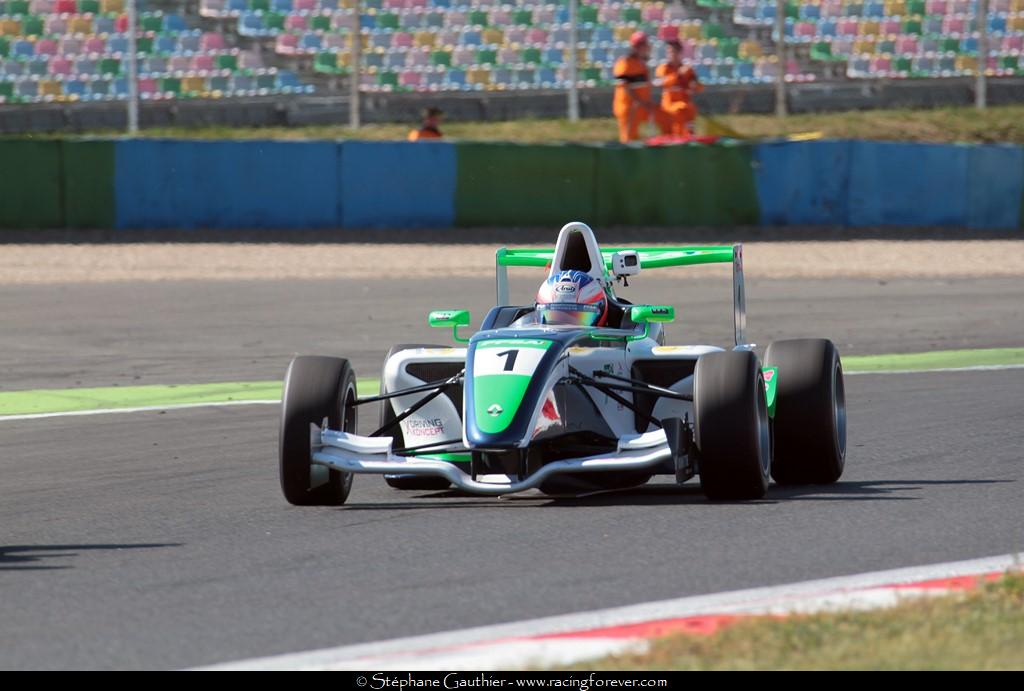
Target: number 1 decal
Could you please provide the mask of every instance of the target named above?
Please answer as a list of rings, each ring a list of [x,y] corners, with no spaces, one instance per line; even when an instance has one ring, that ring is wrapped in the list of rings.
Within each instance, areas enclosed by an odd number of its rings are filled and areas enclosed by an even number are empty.
[[[473,377],[496,375],[509,376],[531,376],[550,347],[551,342],[537,339],[496,339],[492,341],[485,341],[478,345],[473,356]]]
[[[503,369],[503,371],[509,372],[514,371],[515,364],[519,351],[518,349],[512,349],[495,354],[499,357],[505,357],[506,359]]]

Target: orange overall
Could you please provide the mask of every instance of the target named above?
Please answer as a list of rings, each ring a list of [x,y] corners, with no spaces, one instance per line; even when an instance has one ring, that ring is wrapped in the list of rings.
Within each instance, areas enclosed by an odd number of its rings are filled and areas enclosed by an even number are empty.
[[[410,131],[407,137],[408,141],[418,141],[436,139],[441,139],[443,136],[439,129],[435,127],[424,126],[419,129]]]
[[[646,122],[653,118],[662,133],[667,134],[671,133],[672,121],[668,113],[652,101],[652,92],[648,69],[644,61],[632,54],[618,59],[614,67],[614,76],[617,81],[613,104],[613,113],[618,121],[620,141],[624,143],[640,139],[639,128],[641,123]]]
[[[697,117],[697,107],[691,100],[691,95],[703,91],[703,85],[699,82],[695,73],[691,67],[677,64],[666,63],[657,67],[656,76],[661,79],[662,89],[661,107],[669,116],[671,120],[671,134],[679,136],[690,134],[689,126]]]

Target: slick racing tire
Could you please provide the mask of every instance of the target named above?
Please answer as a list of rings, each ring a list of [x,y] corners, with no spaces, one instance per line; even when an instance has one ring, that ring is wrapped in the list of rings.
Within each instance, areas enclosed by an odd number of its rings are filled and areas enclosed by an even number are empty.
[[[340,358],[316,356],[299,356],[290,363],[285,379],[280,432],[280,480],[283,493],[288,503],[301,506],[334,506],[343,504],[349,495],[353,474],[331,470],[327,471],[326,483],[311,487],[311,447],[313,433],[326,425],[329,429],[356,432],[356,377],[348,361]]]
[[[401,490],[443,490],[450,487],[450,482],[440,477],[409,475],[384,475],[385,481],[390,487]],[[385,359],[385,363],[396,353],[405,350],[420,348],[443,348],[444,346],[428,344],[397,344],[390,349]],[[381,401],[380,428],[394,420],[396,416],[390,400]],[[394,436],[393,448],[402,448],[405,444],[402,431],[400,426],[388,432],[388,436]],[[381,393],[385,393],[383,380],[381,386]]]
[[[765,496],[769,482],[772,455],[771,438],[763,377],[757,356],[751,351],[711,352],[700,357],[696,365],[694,390],[695,441],[697,447],[700,482],[704,494],[711,500],[754,500]]]
[[[837,350],[831,341],[823,339],[796,339],[772,342],[765,353],[765,367],[777,367],[776,404],[773,426],[775,447],[772,475],[778,484],[826,484],[836,482],[844,471],[847,441],[847,425],[845,392],[841,361]]]

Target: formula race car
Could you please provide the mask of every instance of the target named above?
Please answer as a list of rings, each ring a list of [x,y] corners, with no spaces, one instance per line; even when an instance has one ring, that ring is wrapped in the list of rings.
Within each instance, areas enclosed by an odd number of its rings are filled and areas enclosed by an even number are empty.
[[[450,487],[478,495],[500,495],[534,489],[551,494],[579,493],[637,486],[657,475],[668,475],[681,484],[698,475],[704,495],[713,500],[750,500],[764,497],[771,477],[779,484],[833,483],[843,472],[846,450],[846,421],[843,376],[839,354],[831,341],[822,339],[783,340],[769,344],[762,363],[746,340],[742,246],[671,247],[601,250],[589,226],[575,221],[562,228],[553,250],[498,249],[497,254],[497,301],[471,339],[459,337],[459,328],[470,325],[470,314],[463,310],[434,311],[429,318],[431,326],[451,329],[458,346],[396,345],[385,357],[379,395],[358,397],[355,373],[346,359],[303,355],[292,360],[285,377],[280,434],[280,479],[285,499],[295,505],[341,505],[347,500],[354,474],[377,474],[398,489],[438,490]],[[665,345],[663,324],[674,319],[673,306],[633,305],[615,296],[614,285],[647,269],[719,262],[732,264],[735,345],[728,349],[704,345]],[[509,305],[509,266],[549,267],[552,304]],[[594,303],[571,313],[550,311],[574,294],[583,281],[601,287]],[[356,434],[357,409],[380,406],[379,428],[366,436]],[[600,321],[588,324],[588,312],[599,313]]]

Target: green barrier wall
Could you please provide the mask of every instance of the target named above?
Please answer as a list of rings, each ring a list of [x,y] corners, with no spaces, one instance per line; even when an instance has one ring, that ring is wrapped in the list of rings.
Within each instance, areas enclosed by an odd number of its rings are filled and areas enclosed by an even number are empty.
[[[680,147],[686,159],[682,195],[682,224],[692,225],[756,224],[761,217],[752,163],[753,149],[750,145],[730,144],[720,144],[716,146],[705,146],[693,145]]]
[[[760,216],[749,146],[738,145],[654,147],[650,148],[496,144],[458,144],[457,148],[456,223],[461,226],[534,225],[557,225],[573,219],[604,225],[707,225],[756,224]]]
[[[62,141],[64,222],[68,228],[106,229],[114,227],[116,221],[114,175],[115,164],[114,143],[109,141]]]
[[[629,147],[607,147],[599,150],[595,191],[596,223],[603,225],[705,225],[755,224],[760,217],[749,146],[722,146],[684,145],[638,149]]]
[[[493,144],[456,144],[457,165],[455,203],[456,226],[522,226],[561,225],[570,220],[587,220],[595,217],[595,165],[599,148],[584,146]]]
[[[0,228],[55,228],[63,226],[60,174],[61,169],[60,142],[55,140],[48,141],[0,140]]]

